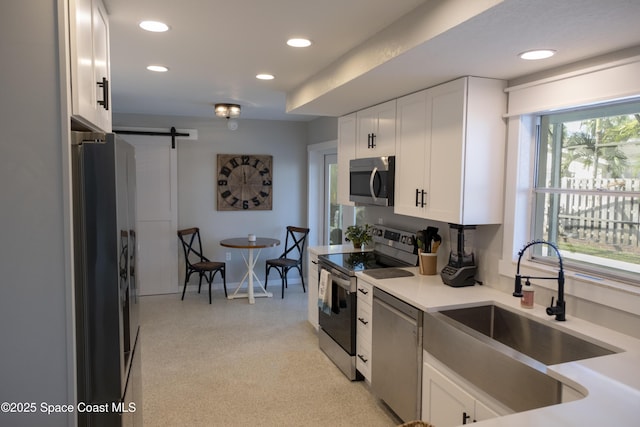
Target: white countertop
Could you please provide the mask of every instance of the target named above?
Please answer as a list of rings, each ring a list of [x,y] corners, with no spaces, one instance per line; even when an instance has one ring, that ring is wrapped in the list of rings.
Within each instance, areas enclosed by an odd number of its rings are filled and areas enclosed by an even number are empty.
[[[319,255],[339,253],[344,253],[361,252],[361,249],[355,249],[352,244],[343,244],[341,245],[317,246],[312,246],[308,247],[308,251],[312,254]],[[372,251],[372,248],[365,248],[364,252],[365,251]]]
[[[520,299],[486,286],[455,288],[443,284],[440,276],[421,276],[417,267],[405,269],[414,273],[415,277],[377,280],[361,272],[357,273],[359,280],[364,280],[426,312],[494,303],[511,308],[537,320],[567,331],[612,349],[622,349],[622,353],[554,365],[548,368],[548,374],[586,394],[585,398],[571,402],[505,416],[481,422],[473,425],[498,427],[527,426],[583,427],[588,426],[631,426],[640,425],[640,340],[568,315],[566,322],[559,322],[546,314],[544,305],[536,304],[533,309],[520,308]]]

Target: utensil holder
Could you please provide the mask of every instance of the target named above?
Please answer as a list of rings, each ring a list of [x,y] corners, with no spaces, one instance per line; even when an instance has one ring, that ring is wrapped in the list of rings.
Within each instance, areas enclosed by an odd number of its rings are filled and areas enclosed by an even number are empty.
[[[437,275],[437,253],[426,253],[419,251],[419,271],[421,275]]]

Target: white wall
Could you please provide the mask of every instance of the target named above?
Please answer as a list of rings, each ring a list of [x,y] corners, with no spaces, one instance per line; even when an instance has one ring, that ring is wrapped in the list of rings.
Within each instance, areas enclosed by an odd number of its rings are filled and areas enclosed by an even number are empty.
[[[282,246],[263,250],[256,268],[259,278],[264,277],[264,259],[278,257],[284,248],[286,225],[307,226],[307,207],[307,124],[303,122],[248,120],[239,119],[239,128],[235,131],[227,130],[225,119],[215,119],[212,112],[212,118],[156,117],[133,115],[114,115],[114,129],[131,126],[162,128],[197,129],[198,141],[178,140],[178,228],[197,226],[201,228],[205,253],[209,258],[224,261],[226,252],[231,252],[232,260],[227,262],[227,284],[241,281],[245,267],[239,250],[220,247],[219,241],[226,238],[246,236],[249,232],[263,237],[279,238]],[[217,177],[216,172],[216,154],[237,154],[267,154],[273,156],[273,209],[269,211],[217,211],[216,206]],[[274,272],[269,278],[279,285],[279,276]],[[184,277],[181,265],[180,280]],[[292,274],[292,283],[297,277]]]
[[[320,117],[316,119],[308,122],[307,136],[308,144],[313,144],[337,140],[338,136],[338,117]]]
[[[0,221],[2,241],[0,248],[0,340],[2,344],[0,370],[0,402],[24,402],[65,404],[73,403],[75,386],[73,369],[74,339],[71,320],[72,312],[69,247],[68,164],[69,153],[66,111],[61,100],[61,83],[65,77],[60,71],[57,13],[60,2],[55,0],[23,1],[2,2],[0,17],[0,55],[3,59],[0,74],[0,175]],[[0,425],[23,426],[43,425],[54,426],[74,425],[75,414],[42,415],[38,406],[36,414],[0,414]]]

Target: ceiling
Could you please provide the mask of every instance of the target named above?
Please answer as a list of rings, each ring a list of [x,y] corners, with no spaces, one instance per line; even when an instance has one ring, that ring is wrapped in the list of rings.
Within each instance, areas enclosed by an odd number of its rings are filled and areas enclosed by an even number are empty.
[[[634,53],[640,45],[638,26],[640,3],[636,0],[473,0],[243,0],[229,1],[211,0],[104,0],[110,20],[113,113],[203,117],[214,117],[212,105],[221,101],[242,105],[241,119],[292,120],[309,120],[318,116],[337,116],[464,75],[474,75],[511,80],[624,49]],[[522,61],[516,54],[534,48],[551,48],[558,52],[553,58],[539,61]],[[164,21],[171,27],[167,33],[148,33],[138,28],[138,22],[149,19]],[[307,37],[314,43],[301,50],[284,44],[289,37]],[[166,65],[170,70],[165,73],[148,72],[145,67],[152,64]],[[269,81],[256,80],[257,73],[272,73],[276,79]]]

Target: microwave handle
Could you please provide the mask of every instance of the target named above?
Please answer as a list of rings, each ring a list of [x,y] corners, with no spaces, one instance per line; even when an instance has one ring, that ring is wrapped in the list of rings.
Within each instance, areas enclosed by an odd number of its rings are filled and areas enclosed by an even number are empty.
[[[377,198],[375,193],[374,186],[375,177],[378,172],[378,168],[374,167],[371,173],[369,183],[369,187],[371,196],[374,202],[376,202]]]

